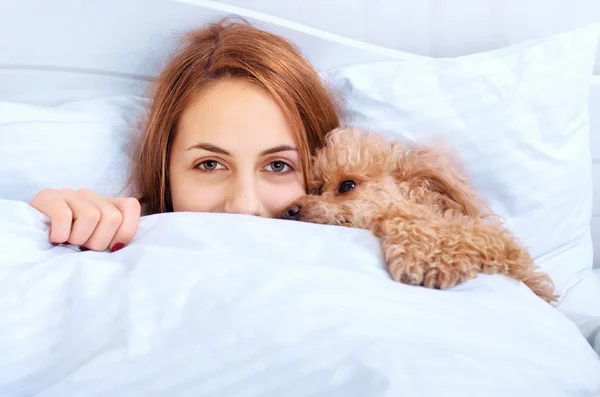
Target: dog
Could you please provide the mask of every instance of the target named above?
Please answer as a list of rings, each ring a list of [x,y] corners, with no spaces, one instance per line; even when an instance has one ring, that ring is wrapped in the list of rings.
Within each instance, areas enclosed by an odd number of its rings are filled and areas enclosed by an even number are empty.
[[[398,141],[390,142],[381,136],[355,128],[336,128],[327,135],[325,146],[315,154],[308,178],[308,194],[301,197],[284,210],[282,219],[366,229],[370,230],[381,242],[388,270],[393,280],[412,285],[438,289],[450,288],[475,277],[480,273],[505,275],[522,282],[541,298],[550,304],[557,300],[552,279],[537,268],[530,253],[500,221],[468,183],[460,166],[448,158],[449,152],[433,147],[409,147]]]

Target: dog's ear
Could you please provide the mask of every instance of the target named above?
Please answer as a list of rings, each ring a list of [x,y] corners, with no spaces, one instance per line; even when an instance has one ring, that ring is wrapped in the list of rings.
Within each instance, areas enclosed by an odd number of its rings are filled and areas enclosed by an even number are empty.
[[[392,146],[395,167],[392,173],[397,181],[404,184],[408,189],[409,197],[419,203],[437,207],[443,213],[449,210],[454,210],[471,217],[478,217],[483,216],[483,212],[487,212],[486,205],[470,186],[459,165],[448,158],[449,153],[445,150],[427,147],[420,147],[408,149],[395,142]]]

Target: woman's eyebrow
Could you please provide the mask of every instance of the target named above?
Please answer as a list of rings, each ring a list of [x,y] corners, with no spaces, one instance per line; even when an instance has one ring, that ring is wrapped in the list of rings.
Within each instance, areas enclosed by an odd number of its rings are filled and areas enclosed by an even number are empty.
[[[205,143],[196,143],[187,149],[187,151],[194,149],[200,149],[229,156],[233,156],[229,152],[221,148],[211,144]],[[295,146],[285,145],[280,145],[275,147],[264,150],[260,153],[260,156],[264,156],[276,153],[287,151],[299,151]]]
[[[187,151],[194,149],[200,149],[216,153],[222,154],[227,156],[231,156],[231,154],[227,151],[211,144],[205,143],[198,143],[193,145],[186,150]]]
[[[275,147],[262,151],[260,155],[263,156],[281,152],[286,151],[296,151],[297,153],[298,149],[297,148],[289,145],[280,145]]]

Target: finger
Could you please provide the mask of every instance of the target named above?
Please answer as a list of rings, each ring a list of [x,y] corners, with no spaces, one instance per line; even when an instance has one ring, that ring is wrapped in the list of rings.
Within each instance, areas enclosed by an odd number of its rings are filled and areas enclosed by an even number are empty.
[[[123,220],[123,215],[119,209],[108,200],[105,198],[96,196],[89,198],[100,211],[100,219],[95,229],[89,238],[84,244],[86,248],[98,251],[102,251],[108,248]]]
[[[73,214],[71,209],[65,201],[63,200],[54,203],[50,210],[44,211],[50,219],[50,232],[49,239],[51,243],[58,244],[67,243],[70,235],[73,221]]]
[[[110,199],[110,201],[114,206],[118,208],[123,216],[123,219],[119,227],[110,244],[111,251],[115,251],[122,248],[130,243],[137,231],[141,213],[141,207],[140,203],[137,199],[130,197],[124,198]]]
[[[91,201],[81,195],[76,195],[71,197],[67,197],[65,200],[67,204],[71,209],[73,213],[73,222],[68,242],[71,244],[80,246],[85,244],[96,228],[101,218],[101,214],[99,208]]]
[[[58,244],[66,242],[69,237],[73,219],[73,215],[71,209],[64,200],[64,196],[75,192],[64,190],[44,189],[36,194],[30,202],[31,206],[47,216],[50,222],[49,240],[54,244]]]

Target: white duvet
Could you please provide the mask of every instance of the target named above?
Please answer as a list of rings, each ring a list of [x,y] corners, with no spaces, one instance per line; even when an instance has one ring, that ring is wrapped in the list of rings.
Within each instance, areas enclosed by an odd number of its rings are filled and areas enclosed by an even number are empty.
[[[23,203],[0,200],[0,396],[179,396],[322,396],[326,397],[379,396],[507,397],[600,396],[600,360],[576,327],[563,315],[533,295],[527,288],[503,276],[483,276],[446,292],[398,284],[390,280],[383,267],[378,241],[367,231],[231,215],[178,213],[144,217],[133,244],[116,253],[79,252],[76,248],[48,244],[46,218]]]

